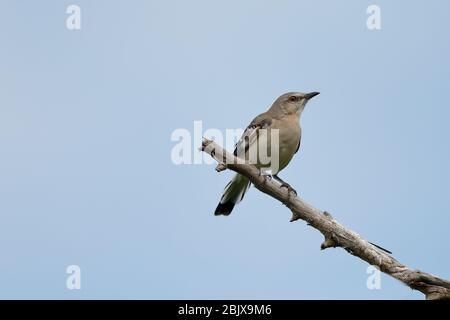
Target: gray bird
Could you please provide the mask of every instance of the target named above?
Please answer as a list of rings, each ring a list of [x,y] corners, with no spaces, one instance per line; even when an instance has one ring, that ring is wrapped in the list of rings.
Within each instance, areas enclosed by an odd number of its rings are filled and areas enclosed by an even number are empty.
[[[238,142],[234,151],[235,155],[245,159],[251,158],[255,153],[256,155],[254,164],[260,168],[265,168],[270,167],[269,175],[281,183],[281,187],[286,187],[290,191],[297,193],[291,186],[278,177],[278,173],[286,167],[300,147],[301,136],[300,117],[308,101],[312,98],[319,94],[319,92],[304,93],[296,92],[290,92],[279,97],[267,111],[257,116],[246,129]],[[233,178],[226,186],[221,199],[215,211],[215,215],[229,215],[232,211],[234,206],[242,200],[251,183],[247,178],[237,173]],[[258,152],[261,145],[265,145],[268,150],[276,150],[277,154],[277,162],[275,166],[273,163],[261,163]],[[271,144],[272,139],[270,133],[274,129],[278,129],[278,142],[276,146]],[[217,170],[219,171],[225,168],[224,164],[219,164]],[[265,129],[266,133],[262,135],[263,130],[260,129]]]

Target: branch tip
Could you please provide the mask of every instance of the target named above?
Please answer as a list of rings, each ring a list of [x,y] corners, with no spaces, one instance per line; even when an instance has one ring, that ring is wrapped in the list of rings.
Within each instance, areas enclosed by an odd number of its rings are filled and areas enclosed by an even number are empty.
[[[206,147],[213,141],[206,139],[204,136],[202,139],[202,143],[200,148],[198,148],[202,151],[205,151]]]
[[[215,170],[218,172],[221,172],[227,169],[227,166],[225,164],[221,163],[220,163],[216,166]]]

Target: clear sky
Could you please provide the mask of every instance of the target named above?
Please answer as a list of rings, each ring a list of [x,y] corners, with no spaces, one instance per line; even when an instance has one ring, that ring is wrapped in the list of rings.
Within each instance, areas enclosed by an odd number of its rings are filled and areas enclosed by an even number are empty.
[[[171,133],[179,127],[192,131],[195,119],[203,121],[204,128],[243,128],[281,94],[290,91],[321,91],[321,95],[309,103],[302,117],[303,138],[301,151],[280,176],[294,186],[304,200],[332,213],[337,220],[370,240],[390,249],[402,263],[449,279],[450,275],[449,231],[450,131],[450,52],[449,1],[236,1],[142,1],[58,0],[29,1],[1,0],[0,11],[0,298],[56,298],[217,299],[221,298],[274,299],[420,299],[424,296],[382,274],[380,291],[367,289],[367,264],[339,249],[320,250],[321,234],[303,222],[289,223],[290,214],[283,205],[252,188],[230,217],[214,217],[213,212],[231,172],[216,173],[211,165],[174,165],[171,160]],[[72,3],[81,6],[81,30],[66,29],[66,7]],[[366,8],[373,3],[381,7],[382,30],[368,30]],[[75,264],[81,267],[81,290],[66,289],[66,267]]]

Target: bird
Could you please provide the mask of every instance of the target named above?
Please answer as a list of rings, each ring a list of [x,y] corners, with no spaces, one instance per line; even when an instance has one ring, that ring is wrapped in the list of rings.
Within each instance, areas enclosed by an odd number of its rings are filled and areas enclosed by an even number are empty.
[[[272,177],[276,180],[281,183],[280,187],[286,187],[288,191],[297,194],[296,190],[278,176],[278,173],[286,167],[300,148],[301,136],[300,118],[304,110],[306,105],[311,99],[319,94],[319,92],[301,93],[303,92],[289,92],[282,95],[276,99],[268,110],[254,118],[244,131],[241,137],[235,146],[234,155],[244,159],[251,158],[256,166],[262,170],[262,174]],[[214,214],[228,216],[239,202],[243,200],[245,194],[250,187],[251,183],[247,177],[237,173],[225,187],[223,194]],[[277,155],[277,161],[263,162],[260,156],[261,152],[261,146],[267,154],[274,151]],[[216,170],[220,171],[225,168],[225,164],[219,164]],[[277,139],[274,140],[272,133],[277,132]],[[275,143],[271,143],[272,139]]]

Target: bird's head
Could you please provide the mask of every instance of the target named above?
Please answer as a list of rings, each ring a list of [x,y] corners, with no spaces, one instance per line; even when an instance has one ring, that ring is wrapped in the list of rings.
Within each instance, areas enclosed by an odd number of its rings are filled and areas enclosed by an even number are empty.
[[[284,114],[292,114],[296,113],[301,114],[301,113],[309,100],[319,94],[319,92],[304,93],[298,92],[290,92],[280,96],[273,104],[272,108],[280,108]]]

